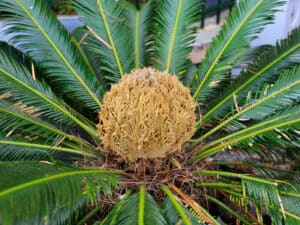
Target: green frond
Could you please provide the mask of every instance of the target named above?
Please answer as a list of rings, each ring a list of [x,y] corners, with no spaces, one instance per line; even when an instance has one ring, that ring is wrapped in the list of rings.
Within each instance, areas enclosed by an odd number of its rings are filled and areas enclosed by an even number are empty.
[[[204,224],[199,220],[197,216],[194,215],[180,203],[179,202],[176,197],[167,187],[163,186],[161,188],[168,198],[164,201],[163,208],[163,215],[167,222],[167,224],[175,224],[179,223],[180,220],[182,224],[189,225],[200,225]]]
[[[52,140],[60,136],[61,139],[64,136],[69,136],[69,135],[47,123],[41,120],[37,117],[31,116],[31,115],[21,111],[21,110],[8,104],[8,103],[0,99],[0,128],[2,132],[6,132],[6,134],[16,133],[20,135],[24,135],[38,136],[46,138]]]
[[[134,49],[134,64],[136,69],[144,67],[148,65],[147,58],[148,53],[149,49],[149,36],[150,26],[153,21],[152,16],[154,8],[155,2],[156,1],[150,0],[140,9],[138,9],[134,6],[132,4],[128,4],[128,13],[127,17],[128,21],[128,24],[132,38]]]
[[[22,1],[18,0],[4,0],[0,2],[0,11],[4,12],[9,20],[4,26],[4,33],[9,34],[10,40],[16,47],[29,54],[32,59],[36,62],[36,66],[42,69],[50,82],[55,85],[58,91],[70,98],[80,102],[84,106],[98,112],[101,105],[100,101],[102,94],[101,86],[97,80],[94,74],[86,73],[87,69],[85,68],[81,58],[76,57],[74,49],[67,32],[59,22],[54,14],[48,10],[47,6],[43,1],[35,0],[26,0]]]
[[[97,54],[92,51],[91,43],[96,43],[97,39],[93,36],[90,33],[85,27],[77,27],[71,34],[71,39],[74,44],[76,47],[78,55],[82,58],[88,69],[91,73],[96,75],[97,78],[102,85],[103,87],[103,91],[105,92],[109,90],[109,84],[105,78],[105,73],[102,68],[101,60],[99,60]]]
[[[293,199],[289,199],[289,197],[287,197],[292,189],[291,193],[295,193],[295,187],[288,183],[275,180],[240,174],[230,172],[201,170],[197,172],[202,174],[223,176],[228,177],[235,178],[239,178],[241,183],[238,190],[235,186],[232,187],[227,185],[225,186],[233,191],[225,191],[231,193],[237,197],[243,199],[244,202],[250,202],[254,203],[257,208],[263,209],[267,210],[267,214],[271,216],[272,222],[279,225],[286,224],[291,224],[287,222],[292,218],[295,219],[299,213],[295,214],[294,210],[299,208],[300,195],[298,196],[292,194]],[[288,192],[285,193],[281,190],[285,190]],[[295,206],[291,206],[294,202]],[[212,200],[208,195],[207,197]]]
[[[232,67],[238,59],[239,54],[250,48],[250,42],[256,38],[257,34],[261,32],[265,25],[271,23],[273,16],[272,16],[277,9],[276,8],[284,2],[280,0],[270,1],[255,0],[251,1],[243,0],[237,3],[235,8],[232,11],[230,16],[226,21],[218,35],[213,40],[210,47],[207,52],[205,57],[202,61],[198,71],[194,75],[190,86],[193,94],[193,98],[203,103],[207,101],[209,97],[215,95],[227,73]]]
[[[214,165],[239,168],[239,169],[252,170],[258,175],[262,177],[266,177],[274,179],[283,179],[290,182],[295,182],[300,179],[300,174],[296,171],[294,171],[292,167],[288,169],[281,169],[278,165],[277,163],[283,163],[285,162],[281,159],[277,161],[273,157],[270,161],[266,160],[263,162],[258,163],[256,162],[251,162],[251,158],[241,162],[214,162]]]
[[[99,42],[90,45],[90,50],[96,54],[103,65],[102,68],[107,74],[107,79],[114,82],[118,80],[125,73],[129,73],[133,67],[134,51],[132,44],[131,37],[126,22],[126,8],[127,4],[123,1],[99,0],[93,0],[84,2],[77,0],[73,0],[75,9],[80,16],[80,20],[86,25],[90,32]]]
[[[286,224],[288,225],[292,225],[300,223],[300,186],[299,184],[295,184],[287,190],[286,191],[288,192],[281,193],[281,197],[283,206],[286,211]],[[297,196],[294,195],[296,194],[289,194],[291,193],[295,193],[295,191]]]
[[[95,135],[94,128],[83,122],[76,117],[77,114],[73,111],[61,100],[56,97],[47,84],[34,79],[26,67],[16,62],[0,50],[0,94],[7,94],[10,101],[23,105],[24,108],[31,109],[37,115],[41,114],[44,119],[51,121],[57,124],[61,124],[71,128],[71,127],[80,126],[89,133]]]
[[[50,159],[50,155],[51,155],[57,152],[61,152],[73,154],[80,156],[89,157],[96,157],[88,150],[79,148],[62,147],[54,146],[50,144],[40,143],[33,143],[28,140],[20,140],[20,138],[15,139],[13,138],[0,138],[0,161],[2,161],[33,160]]]
[[[225,127],[227,131],[231,132],[248,127],[242,123],[242,120],[246,118],[247,121],[252,120],[259,120],[270,116],[283,109],[291,106],[298,103],[300,99],[300,67],[298,66],[293,69],[284,71],[273,84],[263,88],[263,90],[257,92],[258,96],[254,99],[250,101],[245,105],[241,105],[238,112],[232,116],[221,122],[216,126],[212,129],[200,137],[195,143],[196,144],[200,142],[214,133],[221,129]]]
[[[40,119],[40,118],[25,112],[11,105],[7,102],[0,99],[0,127],[1,131],[0,138],[0,145],[4,145],[4,148],[0,147],[0,154],[6,158],[7,153],[10,157],[18,157],[23,158],[24,154],[34,156],[43,149],[51,150],[55,150],[83,155],[91,156],[91,152],[98,152],[98,150],[90,144],[76,136],[71,135]],[[58,148],[57,144],[63,147],[64,148]],[[6,139],[10,143],[4,143]],[[68,147],[72,143],[72,148]],[[29,107],[28,111],[32,109]],[[25,152],[28,151],[28,154]]]
[[[242,73],[233,83],[230,87],[227,87],[225,91],[210,105],[210,109],[203,115],[202,122],[203,123],[216,119],[219,119],[231,111],[233,104],[233,99],[236,95],[236,101],[240,104],[242,99],[248,95],[262,88],[267,83],[273,83],[277,79],[280,72],[293,66],[300,62],[300,28],[299,28],[292,31],[290,35],[285,39],[277,43],[276,46],[268,48],[264,53],[259,55],[255,61],[249,66],[247,73]]]
[[[162,216],[159,208],[152,197],[146,193],[144,188],[142,185],[139,193],[129,196],[129,193],[126,193],[124,197],[120,201],[119,203],[115,205],[115,206],[110,213],[100,225],[130,225],[134,224],[141,225],[166,225],[166,222]]]
[[[296,105],[281,112],[273,116],[266,119],[260,121],[242,130],[235,132],[210,143],[201,148],[200,149],[197,154],[192,161],[199,160],[199,159],[216,153],[222,150],[238,145],[246,145],[249,149],[255,142],[254,138],[264,135],[264,136],[272,134],[278,130],[291,129],[300,130],[300,106]],[[272,143],[278,141],[287,147],[287,146],[300,145],[292,141],[288,142],[277,138],[272,138]],[[293,140],[299,141],[299,139],[293,138]],[[299,136],[297,133],[294,135]]]
[[[265,88],[261,91],[256,94],[260,95],[254,100],[256,101],[250,102],[250,106],[246,107],[246,109],[238,118],[244,117],[256,120],[262,119],[274,114],[279,111],[283,109],[291,106],[298,103],[300,99],[300,68],[299,66],[291,70],[288,70],[282,73],[274,83],[269,88]]]
[[[187,56],[192,51],[191,45],[195,37],[196,27],[193,25],[200,20],[200,10],[203,5],[203,1],[195,0],[162,0],[157,2],[157,10],[154,18],[157,23],[154,29],[155,34],[153,47],[154,49],[154,66],[161,71],[166,71],[172,74],[178,74],[181,72],[186,70],[191,63]],[[199,15],[199,18],[196,16]]]
[[[21,146],[11,145],[10,144],[15,142],[11,141],[0,139],[0,161],[40,161],[42,160],[47,161],[51,161],[51,155],[52,149],[51,151],[46,151],[43,149],[34,148],[25,146],[25,145]],[[17,144],[22,144],[18,142],[17,142]],[[50,146],[49,150],[52,148]],[[27,144],[29,143],[24,143]]]
[[[114,208],[112,209],[102,222],[97,223],[95,224],[104,225],[111,225],[115,224],[116,221],[119,215],[120,210],[122,209],[127,200],[131,193],[131,191],[127,191],[120,199],[119,203],[115,204]]]
[[[277,188],[278,187],[258,182],[246,180],[243,180],[242,183],[247,191],[247,194],[249,198],[254,200],[260,204],[262,204],[258,206],[263,207],[265,207],[268,211],[268,213],[271,217],[275,224],[280,224],[284,216],[285,218],[284,211],[284,210],[281,205],[282,201]]]
[[[234,210],[232,209],[228,206],[216,198],[213,197],[208,195],[205,195],[206,198],[210,201],[219,206],[232,215],[237,219],[243,223],[244,224],[251,225],[252,223]]]
[[[19,50],[5,42],[0,41],[0,47],[1,51],[5,53],[5,54],[10,56],[15,61],[20,64],[24,65],[26,68],[30,68],[32,64],[32,62],[28,56],[21,52]]]
[[[104,190],[107,194],[111,188],[115,186],[117,182],[115,173],[98,169],[82,169],[70,167],[44,162],[10,162],[6,163],[0,162],[0,170],[1,174],[0,187],[0,219],[3,224],[44,224],[50,222],[53,224],[63,224],[70,216],[73,211],[79,208],[82,203],[87,202],[89,196],[86,196],[85,191],[89,185],[96,191]],[[96,194],[95,199],[100,196]]]

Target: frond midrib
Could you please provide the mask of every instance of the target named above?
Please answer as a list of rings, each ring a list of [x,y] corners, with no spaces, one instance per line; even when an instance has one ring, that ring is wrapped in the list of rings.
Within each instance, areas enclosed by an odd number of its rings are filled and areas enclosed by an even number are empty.
[[[271,185],[276,187],[279,184],[273,181],[268,180],[264,178],[260,178],[258,177],[252,176],[245,174],[236,173],[225,171],[206,170],[199,170],[198,173],[202,174],[211,175],[226,176],[235,178],[239,178],[242,179],[266,184]]]
[[[112,49],[113,54],[116,61],[119,72],[121,77],[125,74],[124,73],[119,56],[118,55],[117,49],[116,49],[114,41],[112,37],[112,35],[108,24],[107,21],[104,11],[101,1],[102,0],[97,0],[97,5],[99,13],[102,18],[106,33],[110,43],[110,46]]]
[[[139,49],[139,24],[140,16],[140,12],[139,10],[135,10],[136,14],[135,21],[136,19],[135,24],[135,66],[137,70],[139,67],[140,62],[139,61],[140,54]]]
[[[174,47],[177,34],[177,30],[179,21],[179,18],[181,14],[182,8],[182,0],[179,0],[177,9],[176,14],[175,22],[174,23],[173,30],[171,35],[169,48],[168,51],[166,67],[166,71],[169,72],[170,70]]]
[[[145,189],[143,185],[140,188],[139,198],[138,209],[138,225],[144,225],[144,218],[145,202]]]

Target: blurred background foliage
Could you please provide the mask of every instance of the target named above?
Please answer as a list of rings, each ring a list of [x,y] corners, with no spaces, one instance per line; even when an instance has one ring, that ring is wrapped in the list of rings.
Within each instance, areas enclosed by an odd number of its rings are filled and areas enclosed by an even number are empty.
[[[229,8],[230,10],[233,6],[235,2],[235,0],[206,0],[206,7],[203,12],[201,12],[202,16],[201,27],[205,26],[204,25],[204,18],[212,14],[216,14],[217,15],[217,19],[216,23],[218,24],[220,21],[220,12],[224,9]],[[58,14],[66,14],[70,15],[75,13],[73,9],[71,4],[71,0],[42,0],[44,1],[48,4],[50,8]],[[139,8],[140,6],[141,5],[147,2],[147,0],[129,0]]]

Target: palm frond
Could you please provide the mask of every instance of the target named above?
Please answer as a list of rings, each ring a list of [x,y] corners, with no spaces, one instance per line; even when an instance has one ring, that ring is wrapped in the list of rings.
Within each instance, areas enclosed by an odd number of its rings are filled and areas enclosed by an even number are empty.
[[[54,83],[59,92],[64,94],[69,98],[77,100],[84,106],[92,109],[98,113],[101,104],[100,100],[102,95],[101,87],[94,74],[85,73],[87,70],[84,66],[81,59],[75,56],[74,46],[71,43],[67,32],[59,22],[54,14],[49,11],[46,5],[43,1],[33,0],[35,1],[28,0],[24,1],[16,0],[10,1],[4,0],[0,2],[0,10],[11,20],[4,25],[4,32],[9,35],[11,41],[16,47],[29,54],[39,67],[44,71],[51,83]]]
[[[82,22],[87,25],[90,32],[98,41],[98,43],[94,43],[94,46],[89,49],[97,54],[99,59],[103,65],[102,68],[108,75],[107,79],[115,82],[126,73],[130,72],[133,67],[133,48],[130,34],[127,28],[126,19],[125,8],[127,5],[124,1],[96,0],[87,1],[83,3],[82,1],[75,0],[73,1],[75,9],[78,13]]]
[[[46,151],[43,149],[39,149],[25,146],[25,145],[21,146],[11,145],[10,144],[15,142],[12,141],[0,139],[0,161],[38,161],[45,160],[43,161],[51,160],[51,151]],[[29,143],[24,143],[27,144]],[[49,150],[51,149],[50,147]]]
[[[88,185],[92,186],[95,190],[109,192],[111,188],[115,186],[117,182],[115,173],[98,169],[82,169],[58,165],[55,166],[50,163],[44,162],[10,162],[6,163],[0,162],[1,177],[0,186],[0,219],[3,224],[44,224],[50,221],[54,224],[63,224],[74,210],[78,209],[82,203],[87,201],[87,197],[84,193]]]
[[[115,224],[120,212],[120,211],[123,207],[131,193],[131,191],[127,191],[122,197],[120,200],[109,213],[104,219],[102,222],[98,221],[94,224],[101,225],[111,225]]]
[[[232,187],[226,186],[233,190],[228,192],[246,201],[254,203],[256,207],[266,209],[268,214],[270,215],[273,223],[280,225],[284,224],[288,224],[287,214],[291,217],[295,216],[293,209],[295,209],[299,206],[291,207],[291,211],[286,206],[292,203],[287,200],[287,198],[285,202],[284,200],[290,193],[297,203],[300,199],[300,195],[294,195],[295,191],[283,193],[282,189],[286,188],[291,189],[291,187],[296,188],[289,184],[275,180],[240,174],[230,172],[201,170],[199,173],[209,175],[215,175],[241,179],[240,180],[242,186],[238,185],[239,190],[234,186]]]
[[[158,69],[163,71],[165,70],[172,74],[179,74],[187,69],[191,63],[187,56],[191,51],[191,44],[195,37],[196,27],[192,26],[201,18],[197,18],[203,2],[198,0],[191,0],[187,1],[183,0],[163,0],[158,2],[155,18],[157,25],[155,26],[154,53],[154,66]]]
[[[298,103],[300,99],[300,67],[298,66],[293,69],[284,71],[273,84],[263,88],[264,89],[257,93],[257,97],[239,108],[237,113],[232,116],[221,122],[216,126],[208,132],[201,136],[195,143],[196,144],[208,137],[219,130],[224,127],[231,132],[237,130],[248,127],[241,122],[245,117],[247,121],[251,120],[259,120],[270,116],[283,109],[291,106]]]
[[[38,118],[24,112],[19,109],[14,107],[10,105],[6,102],[0,99],[0,128],[2,132],[13,133],[13,132],[26,135],[39,136],[52,140],[60,136],[61,138],[68,135],[62,131],[43,121]]]
[[[250,48],[250,42],[256,38],[257,34],[261,32],[264,26],[272,22],[273,15],[279,5],[283,4],[283,1],[279,0],[270,2],[266,1],[256,0],[250,1],[244,0],[238,2],[236,6],[232,11],[230,16],[222,28],[219,34],[213,40],[210,48],[209,48],[205,57],[202,61],[198,71],[195,73],[190,85],[193,94],[193,98],[203,103],[205,103],[209,95],[212,96],[219,90],[219,86],[221,82],[225,77],[226,73],[230,70],[236,61],[239,54]]]
[[[172,184],[170,184],[170,185],[174,192],[175,192],[181,197],[185,204],[192,208],[189,210],[200,219],[203,223],[219,225],[220,223],[216,221],[210,213],[202,207],[196,202],[188,196],[179,188]]]
[[[0,48],[2,52],[4,52],[12,58],[13,58],[13,60],[20,64],[24,65],[26,68],[30,68],[32,64],[32,62],[30,58],[28,56],[21,52],[19,50],[5,42],[0,41]]]
[[[179,202],[176,197],[166,186],[162,186],[161,188],[168,198],[164,201],[163,210],[163,214],[168,224],[176,224],[180,222],[186,225],[198,225],[205,224],[205,223],[201,221],[198,217],[194,215],[180,203]]]
[[[231,148],[231,147],[239,144],[248,146],[248,149],[253,144],[260,144],[255,142],[254,138],[263,135],[271,135],[272,143],[273,145],[277,142],[282,143],[283,146],[293,146],[297,147],[298,144],[292,141],[286,141],[276,138],[272,134],[278,130],[286,129],[293,130],[300,130],[300,106],[296,105],[291,108],[286,109],[276,115],[260,121],[242,130],[235,132],[217,140],[210,143],[201,148],[197,154],[192,161],[197,160],[203,157],[209,156],[227,148]],[[296,141],[299,141],[299,138],[292,138]],[[300,134],[295,133],[296,137]]]
[[[95,74],[99,81],[102,85],[103,87],[103,91],[105,92],[109,90],[109,84],[105,78],[104,73],[105,75],[105,72],[102,68],[102,66],[101,61],[96,53],[91,50],[94,48],[90,47],[91,42],[92,43],[96,43],[97,39],[84,27],[77,27],[71,34],[71,39],[74,44],[76,47],[78,54],[82,58],[88,69],[92,74]]]
[[[286,212],[286,223],[287,225],[291,225],[298,224],[300,221],[300,185],[296,183],[291,186],[287,186],[279,187],[281,190],[280,194],[281,192],[282,203]]]
[[[204,196],[210,201],[219,206],[233,216],[239,221],[240,221],[244,224],[251,225],[252,223],[248,219],[241,215],[233,209],[232,209],[227,205],[221,201],[214,197],[207,195]]]
[[[23,154],[27,151],[31,153],[27,155],[37,155],[33,152],[37,153],[43,151],[40,149],[52,149],[52,147],[46,145],[53,145],[55,149],[59,145],[66,147],[73,142],[74,147],[81,150],[77,151],[70,148],[62,148],[58,151],[68,152],[76,154],[85,155],[84,152],[98,152],[95,148],[84,140],[72,135],[68,134],[61,130],[51,125],[35,116],[25,112],[15,107],[0,99],[0,127],[1,131],[0,138],[0,145],[5,145],[5,148],[0,147],[0,154],[8,155],[6,154],[17,156],[21,153],[21,159]],[[19,149],[15,149],[11,146],[19,146]],[[12,138],[13,142],[9,142],[9,138]],[[4,143],[6,139],[9,143]],[[31,108],[26,110],[29,111],[33,109]],[[34,142],[37,146],[33,147]],[[7,149],[7,145],[11,147]],[[86,154],[91,156],[91,153]]]
[[[231,110],[235,95],[238,103],[249,94],[256,91],[257,89],[261,89],[267,82],[272,83],[276,80],[279,74],[278,72],[287,69],[296,64],[300,62],[300,28],[293,31],[286,39],[280,41],[274,47],[268,48],[266,52],[260,53],[256,60],[249,66],[247,73],[243,73],[235,80],[231,86],[226,88],[226,89],[216,100],[211,103],[209,108],[202,118],[202,123],[221,118],[225,115]]]
[[[247,171],[251,170],[254,173],[262,177],[267,177],[273,179],[283,179],[290,182],[296,182],[300,180],[300,175],[297,171],[293,171],[293,166],[292,166],[288,169],[283,169],[279,167],[281,165],[278,163],[284,163],[285,165],[285,161],[281,160],[279,162],[273,159],[269,161],[267,160],[266,160],[262,162],[252,162],[251,158],[249,159],[244,160],[241,162],[226,162],[222,161],[214,162],[214,165],[239,168],[240,171]],[[290,160],[289,163],[291,164]]]
[[[297,103],[300,99],[300,68],[299,66],[291,70],[288,70],[281,74],[277,80],[268,88],[264,88],[260,93],[258,91],[258,97],[253,103],[249,102],[251,106],[247,107],[246,112],[237,117],[241,119],[241,115],[251,119],[256,120],[262,119],[274,114],[279,111],[283,109],[291,106]]]
[[[49,159],[51,155],[57,152],[61,152],[78,155],[78,156],[91,157],[96,157],[90,151],[85,149],[70,147],[65,146],[65,147],[54,146],[50,144],[40,143],[33,143],[29,140],[18,138],[0,138],[0,160],[3,161],[31,160],[37,160],[42,158],[45,159],[45,158]]]
[[[134,224],[141,225],[150,225],[154,224],[161,225],[165,225],[166,223],[160,212],[159,208],[151,196],[145,192],[144,186],[140,186],[140,192],[136,194],[129,196],[128,192],[121,201],[114,207],[109,215],[105,219],[100,225],[130,225]]]
[[[149,39],[148,34],[149,36],[150,25],[152,21],[153,20],[151,16],[154,9],[154,4],[156,3],[152,0],[150,0],[140,9],[138,9],[134,6],[131,4],[128,5],[128,24],[132,38],[134,49],[134,59],[135,69],[142,68],[148,65],[147,58],[147,54],[149,50]]]
[[[13,59],[6,55],[4,52],[0,51],[0,94],[5,94],[6,93],[12,102],[21,104],[25,107],[32,107],[32,111],[36,111],[36,114],[41,114],[42,117],[49,121],[56,122],[57,124],[61,124],[71,128],[71,127],[80,126],[90,134],[95,135],[94,129],[86,123],[84,123],[76,117],[76,113],[69,108],[63,101],[58,99],[48,86],[44,82],[40,82],[33,79],[31,74],[26,67],[16,63]]]

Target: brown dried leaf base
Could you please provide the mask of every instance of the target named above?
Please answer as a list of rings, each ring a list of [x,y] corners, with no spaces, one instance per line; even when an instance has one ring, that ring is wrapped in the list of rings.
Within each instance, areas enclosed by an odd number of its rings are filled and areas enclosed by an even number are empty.
[[[192,150],[185,148],[182,153],[176,153],[164,158],[154,159],[140,159],[135,162],[132,162],[125,160],[120,156],[110,153],[105,153],[104,161],[86,161],[78,166],[86,167],[87,166],[98,167],[102,169],[106,169],[119,171],[125,174],[120,176],[119,180],[120,182],[120,187],[115,197],[117,198],[128,190],[138,191],[140,186],[144,185],[147,190],[155,199],[159,203],[161,203],[165,197],[160,188],[163,185],[173,184],[191,198],[197,201],[202,192],[199,188],[195,188],[196,183],[209,179],[207,176],[201,176],[194,172],[211,166],[200,162],[196,163],[192,165],[188,165],[187,161],[195,155],[195,150]],[[109,201],[115,201],[111,199]]]

